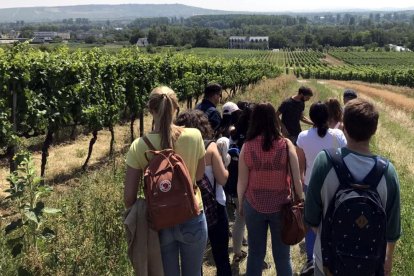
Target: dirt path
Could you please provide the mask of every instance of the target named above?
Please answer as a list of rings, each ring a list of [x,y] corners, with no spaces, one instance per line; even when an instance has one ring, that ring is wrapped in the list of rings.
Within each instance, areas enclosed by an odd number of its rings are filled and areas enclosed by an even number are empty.
[[[339,60],[328,54],[327,53],[325,59],[321,59],[322,62],[325,62],[329,64],[329,65],[338,66],[346,64],[343,61]]]
[[[359,93],[362,93],[374,98],[379,99],[395,107],[400,108],[411,113],[414,109],[414,99],[404,95],[405,94],[399,94],[386,89],[383,89],[370,86],[369,84],[355,83],[345,81],[327,80],[325,83],[331,84],[338,87],[344,88],[349,88],[353,89]]]

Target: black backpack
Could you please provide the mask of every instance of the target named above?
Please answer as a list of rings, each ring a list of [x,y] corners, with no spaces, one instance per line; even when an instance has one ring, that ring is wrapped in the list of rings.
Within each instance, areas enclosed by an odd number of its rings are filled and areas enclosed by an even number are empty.
[[[240,150],[236,144],[232,144],[229,148],[228,152],[229,156],[230,154],[231,160],[227,168],[229,175],[226,184],[225,183],[224,189],[225,193],[233,197],[237,198],[237,192],[238,170],[238,166],[239,160]]]
[[[340,183],[329,205],[322,222],[321,245],[324,275],[369,276],[384,275],[384,266],[386,247],[386,240],[385,235],[387,218],[384,206],[377,191],[377,187],[388,165],[388,160],[376,156],[376,163],[366,177],[360,182],[356,182],[343,160],[340,149],[330,149],[325,151],[334,168]]]

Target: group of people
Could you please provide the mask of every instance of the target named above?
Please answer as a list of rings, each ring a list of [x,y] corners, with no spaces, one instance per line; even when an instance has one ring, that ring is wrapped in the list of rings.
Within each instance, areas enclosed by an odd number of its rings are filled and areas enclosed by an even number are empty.
[[[154,122],[152,131],[145,136],[158,149],[171,148],[183,158],[195,187],[203,181],[210,184],[215,196],[213,202],[203,202],[205,190],[197,188],[193,191],[201,212],[189,220],[158,232],[161,259],[164,275],[202,276],[203,257],[209,240],[218,275],[232,275],[229,254],[229,237],[233,239],[233,262],[239,262],[247,257],[247,275],[262,275],[262,270],[270,267],[264,260],[266,253],[267,234],[270,229],[273,258],[277,275],[293,275],[290,253],[290,246],[283,243],[281,237],[282,220],[281,215],[282,206],[290,202],[290,185],[294,185],[297,200],[305,200],[304,222],[310,227],[305,238],[307,260],[300,275],[344,275],[327,266],[322,257],[324,244],[321,238],[324,217],[342,182],[324,149],[339,149],[338,153],[356,181],[362,181],[376,165],[377,156],[370,150],[369,143],[377,128],[379,114],[373,104],[358,98],[354,90],[345,90],[344,95],[344,109],[337,99],[331,98],[324,102],[315,102],[310,107],[309,118],[304,115],[305,103],[314,95],[309,87],[300,87],[297,94],[282,102],[277,110],[269,103],[228,102],[223,105],[221,114],[217,108],[222,96],[222,87],[218,84],[208,84],[205,89],[203,101],[193,110],[184,111],[174,118],[178,107],[178,100],[173,90],[164,86],[155,88],[150,94],[148,106]],[[398,178],[392,163],[388,164],[376,188],[387,217],[384,252],[379,261],[383,263],[375,275],[390,275],[395,244],[400,236],[400,203]],[[125,207],[130,208],[136,203],[138,191],[142,188],[143,171],[148,164],[146,153],[149,149],[143,138],[138,138],[132,144],[126,158],[127,166],[124,195]],[[228,203],[236,205],[235,219],[231,232],[229,228]],[[300,121],[310,125],[310,129],[302,131]],[[214,214],[207,209],[215,203]],[[242,250],[243,245],[248,245],[248,253]],[[247,240],[243,237],[247,227]]]

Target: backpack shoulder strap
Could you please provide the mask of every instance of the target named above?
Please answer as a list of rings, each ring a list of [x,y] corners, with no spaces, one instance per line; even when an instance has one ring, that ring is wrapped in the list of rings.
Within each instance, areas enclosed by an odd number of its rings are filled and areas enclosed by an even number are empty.
[[[216,142],[213,140],[204,140],[205,151],[206,149],[207,151],[207,149],[212,142]]]
[[[331,148],[327,149],[324,149],[325,152],[328,158],[332,164],[334,168],[340,183],[340,187],[338,187],[338,191],[341,187],[345,187],[347,186],[351,183],[355,182],[353,177],[348,168],[343,160],[341,152],[339,148]]]
[[[151,150],[156,151],[156,149],[150,141],[146,135],[145,134],[142,138],[147,145]]]
[[[157,151],[156,149],[150,141],[146,135],[142,136],[142,138],[143,140],[149,148],[151,150],[154,152]],[[145,159],[148,161],[146,162],[150,162],[150,158],[148,156],[148,152],[150,151],[145,151],[144,153]]]
[[[390,161],[386,159],[379,156],[375,156],[375,164],[371,170],[364,179],[362,183],[369,185],[371,189],[376,189],[385,171],[388,167]]]
[[[334,168],[340,182],[341,186],[345,186],[351,183],[356,183],[353,177],[348,168],[343,160],[342,155],[339,149],[335,149],[326,149],[324,150],[332,164]],[[362,184],[368,185],[370,189],[376,189],[384,173],[388,166],[389,162],[387,159],[377,156],[375,159],[375,163],[373,167],[370,171],[365,177],[362,182]]]

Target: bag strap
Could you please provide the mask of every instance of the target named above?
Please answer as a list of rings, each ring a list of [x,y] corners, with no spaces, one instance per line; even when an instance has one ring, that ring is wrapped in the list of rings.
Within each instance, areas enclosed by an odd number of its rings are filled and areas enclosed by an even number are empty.
[[[291,183],[290,188],[289,188],[291,192],[291,200],[293,204],[296,200],[294,199],[298,196],[297,195],[295,188],[295,182],[294,180],[292,171],[290,162],[289,151],[289,147],[285,137],[286,150],[287,156],[287,166],[286,164],[287,170],[287,176],[288,174],[290,175]]]
[[[156,151],[156,149],[150,141],[146,135],[145,134],[142,138],[147,145],[151,150]]]
[[[208,148],[210,144],[214,142],[214,140],[204,140],[205,150],[207,150],[207,148]],[[216,180],[213,174],[214,181],[213,188],[213,192],[215,198],[216,196]]]
[[[361,188],[369,188],[375,190],[379,183],[385,170],[388,166],[389,162],[388,160],[378,156],[375,157],[375,163],[373,167],[370,171],[361,182],[357,183],[343,160],[341,152],[339,148],[336,149],[332,148],[330,149],[324,149],[325,152],[332,164],[338,177],[339,182],[341,187],[346,187],[352,184],[362,184]]]

